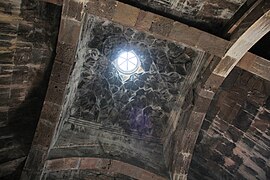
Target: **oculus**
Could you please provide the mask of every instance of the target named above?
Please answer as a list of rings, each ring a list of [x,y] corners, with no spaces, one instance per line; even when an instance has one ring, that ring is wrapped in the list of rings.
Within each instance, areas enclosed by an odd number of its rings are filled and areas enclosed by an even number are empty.
[[[137,71],[140,67],[140,61],[138,57],[134,52],[135,51],[123,51],[125,52],[121,52],[118,57],[114,62],[114,64],[117,70],[121,73],[125,75],[131,75]]]

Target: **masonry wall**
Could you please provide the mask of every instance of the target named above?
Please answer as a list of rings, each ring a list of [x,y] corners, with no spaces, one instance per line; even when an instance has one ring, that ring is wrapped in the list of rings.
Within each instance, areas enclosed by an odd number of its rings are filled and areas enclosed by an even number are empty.
[[[198,138],[189,173],[189,179],[256,179],[270,179],[270,166],[269,162],[270,154],[270,109],[270,86],[269,82],[236,67],[222,85],[210,106]]]
[[[58,33],[58,27],[61,8],[54,5],[36,0],[12,0],[3,2],[0,5],[0,68],[0,179],[18,179],[31,145],[36,125],[38,121],[47,87],[48,79],[54,56],[53,50],[55,46],[56,40]]]

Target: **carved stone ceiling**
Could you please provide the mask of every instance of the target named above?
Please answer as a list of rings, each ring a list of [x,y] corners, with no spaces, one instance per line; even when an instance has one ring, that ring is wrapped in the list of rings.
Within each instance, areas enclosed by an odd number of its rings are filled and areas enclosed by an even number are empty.
[[[70,80],[68,93],[65,99],[66,103],[64,107],[63,124],[59,137],[56,142],[49,155],[51,159],[67,157],[81,157],[79,156],[110,158],[129,163],[153,172],[162,176],[168,177],[168,171],[164,161],[162,140],[167,123],[171,112],[180,107],[178,100],[182,95],[183,90],[191,87],[193,82],[187,82],[188,77],[192,76],[196,77],[200,71],[192,71],[193,66],[201,66],[205,60],[203,52],[193,49],[182,44],[178,44],[165,40],[159,39],[149,34],[137,31],[106,20],[94,16],[90,16],[84,25],[82,39],[79,44],[77,52],[77,61]],[[122,51],[133,50],[141,60],[142,72],[131,76],[125,80],[113,65],[113,62]]]

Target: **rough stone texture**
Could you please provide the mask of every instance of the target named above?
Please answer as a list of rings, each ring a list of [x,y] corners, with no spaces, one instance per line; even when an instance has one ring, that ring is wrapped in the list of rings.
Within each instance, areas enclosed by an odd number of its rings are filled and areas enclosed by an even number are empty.
[[[203,85],[199,84],[203,81],[201,79],[197,79],[196,83],[192,86],[195,88],[189,90],[183,99],[184,101],[182,106],[175,113],[179,113],[179,117],[175,121],[176,123],[175,128],[172,127],[167,130],[172,133],[167,140],[165,144],[164,152],[171,176],[173,180],[178,180],[187,179],[187,177],[189,166],[191,160],[197,137],[207,110],[210,103],[213,97],[213,92],[204,89]],[[203,68],[198,76],[202,78],[208,74],[208,68],[206,67],[211,67],[217,58],[211,55],[204,64],[204,68]]]
[[[118,2],[117,2],[114,15],[113,16],[112,20],[113,20],[124,25],[133,27],[135,24],[140,11],[139,9],[131,6],[126,6],[125,4]]]
[[[43,103],[53,58],[53,50],[55,47],[56,36],[57,36],[60,13],[60,8],[53,5],[35,0],[31,1],[25,0],[7,1],[1,3],[0,14],[0,77],[0,179],[6,179],[10,180],[19,178],[21,171],[30,148],[37,123]]]
[[[86,5],[86,12],[93,14],[100,17],[106,18],[110,20],[112,19],[115,12],[116,5],[116,1],[114,0],[100,0],[98,1],[88,1]]]
[[[168,36],[172,28],[173,24],[173,20],[159,16],[154,16],[152,20],[151,26],[149,30],[151,30],[149,31],[166,37],[167,36]]]
[[[80,157],[76,158],[75,156],[70,158],[64,158],[51,160],[47,160],[46,163],[43,175],[41,179],[50,179],[50,175],[54,174],[57,177],[63,179],[66,177],[63,175],[69,171],[71,172],[68,178],[72,179],[77,177],[79,175],[80,179],[84,179],[83,176],[87,171],[89,177],[92,176],[90,179],[95,178],[93,179],[104,178],[102,177],[109,179],[113,178],[120,179],[139,179],[145,180],[143,179],[152,180],[166,180],[162,177],[150,172],[136,166],[119,161],[111,159],[97,158],[93,158],[85,157],[87,158]],[[73,172],[76,169],[77,174]],[[79,172],[84,172],[83,174],[79,174]],[[98,175],[96,174],[100,174],[100,178]]]
[[[187,81],[193,82],[195,80],[187,79],[195,67],[200,71],[197,63],[202,60],[201,52],[185,46],[164,40],[158,39],[151,35],[134,30],[90,15],[83,29],[82,39],[77,52],[78,59],[72,75],[65,106],[66,112],[63,126],[58,139],[49,154],[49,159],[84,156],[110,158],[120,160],[132,164],[163,176],[168,177],[167,169],[164,163],[163,154],[163,148],[161,140],[168,122],[169,117],[172,110],[179,105],[177,101],[181,95],[181,90],[189,88],[184,86],[192,86]],[[132,50],[140,57],[143,73],[132,75],[129,79],[125,80],[117,71],[112,63],[122,50]]]
[[[104,21],[93,20],[95,21],[92,33],[89,40],[87,52],[82,69],[81,79],[79,83],[75,101],[71,111],[71,117],[80,118],[99,123],[122,127],[128,133],[135,132],[141,135],[148,135],[159,138],[162,134],[162,130],[166,124],[170,112],[174,105],[186,75],[190,73],[192,62],[197,56],[196,51],[164,40],[160,40],[148,35],[128,28],[124,30],[122,27],[113,24],[103,25]],[[112,65],[112,61],[116,59],[118,54],[122,51],[134,49],[135,53],[141,58],[143,73],[132,76],[126,81],[123,80],[117,71]],[[104,42],[99,39],[106,39]]]
[[[269,161],[270,144],[269,129],[270,125],[269,112],[270,83],[236,67],[222,85],[210,106],[202,127],[196,146],[189,173],[189,179],[265,179],[270,179],[269,170],[270,166]]]
[[[125,2],[130,3],[130,1],[134,3],[134,5],[138,5],[147,7],[156,11],[175,16],[176,17],[183,22],[187,23],[196,27],[200,27],[200,28],[205,30],[209,30],[213,32],[218,32],[218,30],[222,30],[222,28],[225,24],[237,11],[247,0],[189,0],[122,0]]]
[[[165,15],[156,14],[133,7],[133,6],[116,1],[110,0],[102,0],[100,1],[93,1],[87,2],[85,9],[87,13],[108,19],[113,21],[136,29],[142,31],[153,33],[153,35],[161,37],[167,39],[183,43],[189,46],[197,48],[208,53],[213,54],[220,57],[223,57],[229,46],[229,41],[228,41],[195,28],[166,17]],[[71,34],[78,31],[72,30]],[[69,35],[65,36],[69,39]]]
[[[59,122],[59,118],[62,112],[63,98],[68,79],[70,75],[70,71],[74,62],[75,56],[75,51],[79,37],[80,29],[80,25],[79,16],[82,12],[78,11],[82,4],[73,2],[67,0],[64,4],[68,4],[68,2],[74,6],[75,10],[68,7],[63,9],[60,30],[58,39],[58,43],[56,51],[57,54],[55,60],[52,70],[49,84],[44,102],[44,104],[36,130],[33,142],[29,153],[23,170],[21,179],[39,179],[42,173],[42,170],[47,157],[50,146],[54,142],[55,138],[53,137],[57,136],[57,129]]]
[[[64,157],[78,157],[79,161],[86,156],[119,160],[129,164],[119,170],[127,169],[136,174],[135,169],[129,169],[130,164],[134,165],[168,178],[168,170],[172,159],[173,179],[185,179],[192,153],[193,145],[210,99],[192,87],[193,83],[200,74],[203,53],[183,45],[156,38],[168,38],[194,46],[218,56],[223,56],[229,42],[166,18],[111,0],[88,1],[66,0],[64,4],[57,55],[53,68],[48,91],[31,151],[28,157],[22,179],[37,179],[41,174],[44,162],[49,158],[47,162]],[[0,145],[0,179],[18,179],[28,151],[44,97],[47,78],[43,78],[50,70],[50,58],[52,53],[54,37],[57,33],[53,28],[60,11],[52,11],[49,4],[40,3],[36,0],[21,1],[10,0],[0,8],[0,44],[1,48],[0,55]],[[258,79],[245,72],[240,81],[247,81],[247,85],[232,83],[231,76],[219,92],[209,111],[199,138],[190,177],[192,179],[210,178],[215,179],[269,179],[269,96],[269,84]],[[185,23],[189,17],[189,24],[196,23],[214,28],[227,21],[230,17],[244,1],[225,0],[205,1],[182,0],[171,1],[167,0],[162,5],[153,0],[147,6],[173,14],[180,3],[186,8],[177,9],[177,14]],[[122,48],[135,50],[142,60],[143,72],[124,80],[116,71],[111,63]],[[44,173],[43,179],[79,179],[83,178],[94,179],[133,179],[120,173],[108,174],[101,171],[89,171],[81,170],[73,171],[71,167],[69,171]],[[78,50],[78,61],[74,68],[66,98],[63,97],[73,63],[84,10],[97,15],[143,31],[153,33],[156,37],[98,18],[91,18],[83,31],[84,35]],[[164,145],[164,137],[165,129],[173,131],[178,127],[172,136],[166,136],[165,141],[170,139],[169,144]],[[61,112],[64,117],[59,130],[55,133]],[[111,161],[103,161],[99,167],[104,168],[110,167]],[[141,179],[151,179],[150,176],[142,173]],[[59,5],[60,0],[45,0]],[[48,157],[47,152],[50,145],[54,145]],[[234,99],[233,106],[226,100],[230,98]],[[92,161],[84,164],[87,168],[92,165]],[[66,103],[62,112],[61,106],[64,99]],[[263,93],[260,83],[267,89]],[[71,161],[65,164],[71,163],[72,167],[78,166]],[[202,104],[191,110],[194,104]],[[167,148],[170,154],[164,154]],[[211,173],[205,175],[209,168]],[[48,8],[52,14],[47,14]],[[213,81],[219,77],[212,77]],[[251,86],[259,89],[253,90]],[[184,98],[183,108],[181,102]],[[143,4],[147,1],[139,1]]]
[[[50,180],[61,179],[65,178],[66,179],[70,179],[80,180],[84,179],[99,180],[137,180],[135,179],[125,175],[119,174],[113,175],[109,175],[102,173],[98,172],[100,171],[88,170],[66,170],[68,171],[55,172],[45,173],[42,179]]]

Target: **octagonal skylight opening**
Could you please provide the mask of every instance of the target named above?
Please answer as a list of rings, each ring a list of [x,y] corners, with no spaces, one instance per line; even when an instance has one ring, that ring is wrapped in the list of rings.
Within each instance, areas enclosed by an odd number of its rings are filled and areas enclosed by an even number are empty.
[[[138,57],[135,53],[134,51],[123,51],[125,52],[121,52],[117,59],[115,61],[115,66],[117,70],[121,73],[125,75],[130,75],[134,73],[139,69],[140,65],[140,61]]]

